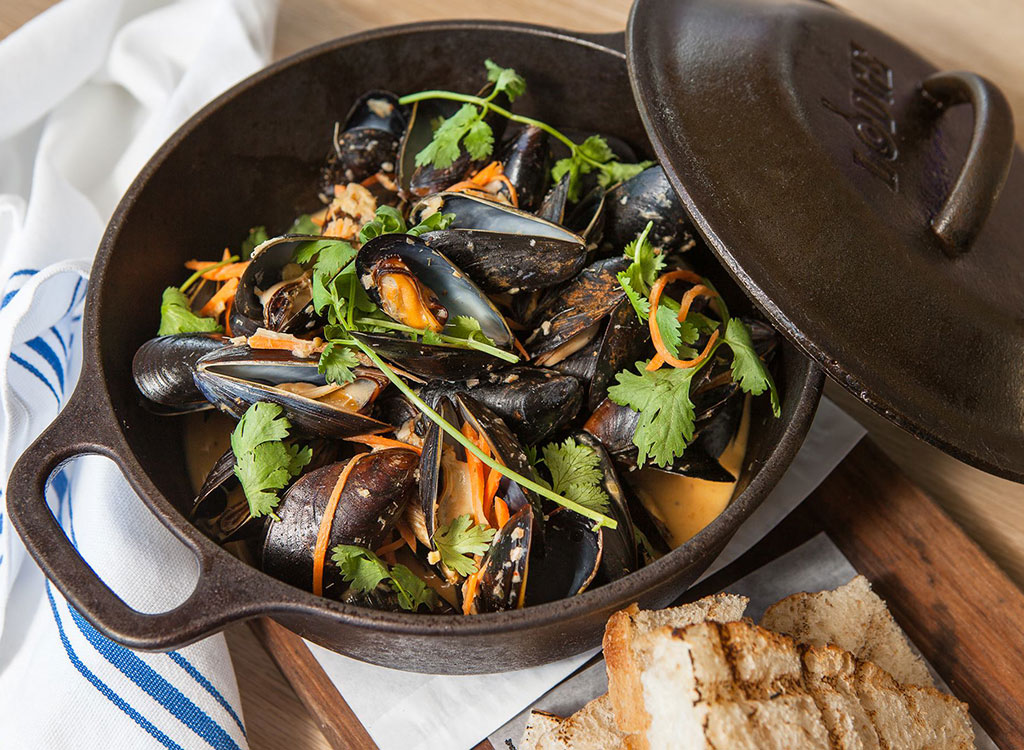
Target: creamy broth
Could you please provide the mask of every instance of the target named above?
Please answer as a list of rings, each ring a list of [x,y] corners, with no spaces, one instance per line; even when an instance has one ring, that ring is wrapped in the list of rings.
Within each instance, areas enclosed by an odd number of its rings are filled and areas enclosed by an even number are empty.
[[[668,534],[668,542],[674,547],[679,546],[694,536],[722,512],[728,504],[736,486],[735,482],[714,482],[675,475],[648,469],[643,469],[628,476],[642,503]],[[747,397],[738,431],[719,459],[722,466],[734,476],[738,476],[745,456],[750,424],[750,399]]]
[[[207,410],[186,415],[183,436],[187,470],[190,482],[194,492],[198,493],[206,476],[216,462],[230,447],[230,435],[236,423],[234,419],[216,410]]]

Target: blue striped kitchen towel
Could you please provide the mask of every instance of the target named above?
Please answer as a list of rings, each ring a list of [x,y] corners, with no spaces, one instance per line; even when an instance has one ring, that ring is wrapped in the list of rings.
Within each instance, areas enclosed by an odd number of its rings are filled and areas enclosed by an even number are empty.
[[[271,0],[65,0],[0,42],[0,436],[0,490],[18,456],[64,406],[78,379],[86,279],[101,233],[116,203],[147,158],[184,119],[224,89],[266,64],[270,55],[276,4]],[[236,681],[222,635],[176,651],[154,654],[133,652],[106,639],[68,605],[26,554],[0,503],[0,749],[247,748]],[[91,457],[77,460],[53,478],[47,500],[68,536],[102,578],[134,608],[155,613],[173,606],[188,596],[196,577],[195,559],[150,515],[109,460]]]

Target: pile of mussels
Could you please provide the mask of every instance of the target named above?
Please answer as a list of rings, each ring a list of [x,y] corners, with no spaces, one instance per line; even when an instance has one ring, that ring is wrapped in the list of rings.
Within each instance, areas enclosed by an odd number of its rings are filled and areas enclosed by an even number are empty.
[[[526,355],[514,366],[483,352],[433,343],[391,332],[359,334],[456,428],[470,424],[498,461],[526,476],[535,476],[526,451],[541,441],[569,436],[596,451],[617,529],[593,528],[593,522],[503,478],[500,490],[510,514],[479,561],[475,600],[466,608],[464,577],[437,562],[433,533],[465,510],[465,449],[417,411],[365,357],[354,381],[340,387],[326,382],[312,350],[255,349],[244,338],[264,329],[316,342],[326,321],[313,310],[310,271],[293,262],[296,247],[312,238],[287,234],[261,243],[241,277],[227,323],[231,336],[193,333],[157,337],[140,347],[133,364],[135,380],[151,409],[170,415],[215,406],[238,419],[257,400],[279,404],[295,432],[313,448],[313,459],[284,492],[276,517],[253,518],[232,471],[236,461],[230,449],[216,462],[190,509],[193,521],[218,543],[244,540],[264,572],[313,591],[314,550],[325,507],[348,462],[361,451],[364,458],[346,476],[330,529],[330,545],[351,544],[376,549],[395,537],[395,525],[404,522],[415,534],[414,548],[401,550],[408,567],[441,593],[433,612],[488,612],[557,600],[626,575],[671,546],[657,520],[637,498],[628,478],[638,459],[633,440],[638,414],[605,398],[616,373],[653,354],[651,338],[615,276],[629,264],[621,249],[652,221],[651,237],[672,268],[687,268],[683,255],[695,242],[687,218],[659,165],[608,189],[585,181],[581,200],[570,202],[567,178],[551,185],[550,166],[560,147],[530,125],[505,134],[502,121],[493,122],[501,170],[487,169],[464,152],[449,168],[415,167],[413,157],[431,137],[431,122],[448,102],[426,101],[405,109],[391,93],[373,91],[362,97],[336,132],[321,176],[321,237],[354,238],[382,204],[398,207],[411,225],[437,210],[455,216],[449,227],[418,236],[383,234],[358,247],[358,277],[385,314],[416,327],[470,315],[497,348]],[[690,390],[697,414],[694,440],[673,466],[647,468],[724,483],[735,479],[717,460],[738,429],[744,399],[722,359],[704,368]],[[329,560],[323,573],[322,595],[381,608],[397,608],[394,592],[384,586],[355,594]],[[777,333],[759,321],[748,320],[757,352],[766,359],[775,347]],[[387,433],[410,447],[375,448],[370,454],[345,438]],[[627,143],[606,137],[621,161],[636,160]]]

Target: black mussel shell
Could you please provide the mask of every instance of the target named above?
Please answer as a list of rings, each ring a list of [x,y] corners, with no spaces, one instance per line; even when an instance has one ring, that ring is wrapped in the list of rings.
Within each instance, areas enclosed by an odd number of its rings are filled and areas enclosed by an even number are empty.
[[[347,117],[344,125],[338,128],[333,139],[333,145],[321,173],[320,186],[321,194],[326,198],[331,197],[334,185],[346,185],[353,182],[360,183],[373,175],[381,173],[395,179],[400,143],[407,121],[405,109],[399,105],[397,96],[391,92],[381,91],[370,91],[363,95],[355,104]]]
[[[331,527],[328,550],[340,544],[353,545],[374,549],[382,543],[391,527],[405,506],[415,495],[419,457],[413,450],[391,448],[358,455],[348,460],[331,464],[307,473],[298,479],[284,495],[276,511],[281,520],[267,523],[261,551],[261,568],[270,575],[307,590],[312,589],[313,553],[323,513],[334,489],[349,461],[356,461],[341,491]],[[345,586],[336,567],[329,562],[324,567],[324,597],[339,598]]]
[[[624,298],[610,314],[602,336],[593,374],[587,390],[587,409],[593,411],[605,399],[609,387],[614,384],[616,374],[631,367],[636,362],[643,359],[650,345],[650,330],[637,316],[629,300]]]
[[[603,551],[600,563],[600,572],[604,582],[615,580],[637,569],[640,565],[632,515],[629,509],[628,495],[623,486],[613,461],[599,441],[588,433],[580,431],[572,435],[576,442],[592,448],[599,457],[602,474],[601,485],[610,500],[608,515],[618,523],[615,529],[603,527],[600,530]]]
[[[211,408],[210,404],[196,384],[193,377],[198,361],[206,355],[225,347],[227,340],[220,334],[189,333],[156,337],[144,343],[135,354],[132,364],[133,379],[144,398],[144,405],[153,412],[163,414],[181,414]]]
[[[285,350],[256,350],[244,345],[234,345],[211,353],[199,360],[195,374],[195,381],[208,400],[222,410],[239,419],[255,401],[273,402],[281,406],[292,425],[303,435],[338,439],[355,435],[389,431],[391,426],[363,413],[309,398],[278,388],[281,383],[304,383],[314,386],[324,386],[327,382],[318,370],[318,357],[303,358]],[[376,397],[388,382],[385,376],[374,368],[356,368],[357,380],[348,385],[363,411],[368,411]]]
[[[525,366],[514,366],[480,379],[479,384],[466,383],[466,390],[474,399],[488,408],[501,418],[524,444],[533,445],[569,425],[576,417],[583,402],[583,389],[577,378],[549,370]]]
[[[535,510],[528,504],[512,515],[496,533],[487,552],[481,562],[481,571],[474,606],[477,612],[493,612],[521,608],[525,603],[532,544],[535,532]]]
[[[649,241],[665,253],[689,249],[695,243],[695,230],[661,166],[653,166],[612,189],[606,197],[604,229],[602,241],[608,252],[621,253],[623,248],[640,234],[651,220],[654,224],[648,236]]]
[[[546,518],[542,545],[535,540],[531,547],[525,598],[526,604],[531,606],[574,596],[586,590],[594,580],[598,572],[603,555],[603,534],[593,529],[593,521],[566,508],[557,508]]]
[[[563,225],[565,218],[566,208],[568,204],[569,178],[568,172],[560,178],[547,192],[536,212],[539,217],[556,224]]]
[[[423,234],[423,241],[443,253],[487,291],[516,293],[550,287],[571,279],[583,268],[587,260],[586,244],[583,238],[564,228],[516,208],[465,193],[440,193],[423,199],[411,209],[410,222],[417,222],[438,211],[455,217],[449,228]]]
[[[525,126],[517,131],[503,146],[501,159],[505,175],[515,187],[519,209],[533,211],[539,204],[543,196],[549,173],[549,150],[547,133],[535,126]]]
[[[312,305],[310,278],[307,272],[287,282],[282,281],[282,271],[292,263],[296,252],[304,243],[323,240],[320,236],[287,235],[269,239],[254,250],[249,264],[239,281],[230,317],[232,335],[250,336],[260,327],[275,331],[297,335],[316,329],[320,324]]]
[[[627,297],[615,274],[628,268],[629,260],[622,256],[595,262],[587,267],[569,283],[550,293],[548,299],[542,302],[532,316],[531,324],[536,328],[524,344],[536,364],[551,366],[584,347],[599,334],[603,320]]]
[[[394,335],[352,332],[352,336],[371,346],[380,357],[413,374],[431,380],[459,381],[481,376],[508,366],[507,362],[480,351],[440,345],[426,344]]]
[[[581,199],[573,208],[571,212],[565,217],[564,226],[584,238],[589,248],[596,248],[602,240],[604,219],[605,201],[605,189],[600,186],[596,186],[585,195]]]

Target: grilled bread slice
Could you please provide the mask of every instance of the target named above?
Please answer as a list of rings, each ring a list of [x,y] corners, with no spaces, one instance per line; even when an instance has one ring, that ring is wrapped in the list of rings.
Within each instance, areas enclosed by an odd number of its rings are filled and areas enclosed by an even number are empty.
[[[749,600],[745,597],[728,594],[716,594],[686,605],[660,610],[639,610],[636,604],[612,615],[607,624],[603,641],[609,687],[608,693],[618,726],[625,736],[644,730],[648,723],[647,713],[644,706],[640,676],[647,654],[634,649],[634,643],[645,634],[665,626],[682,627],[707,620],[723,622],[737,620],[742,616]]]
[[[531,717],[518,750],[615,750],[622,747],[623,736],[617,728],[608,695],[606,694],[591,701],[578,711],[567,718],[562,719],[543,712],[533,711]]]
[[[880,748],[907,750],[966,750],[973,747],[973,733],[964,703],[928,687],[902,686],[889,674],[872,663],[857,660],[847,651],[834,646],[817,647],[797,644],[793,639],[745,622],[704,622],[682,628],[662,628],[639,637],[633,645],[641,666],[642,697],[648,721],[642,730],[626,739],[628,746],[656,750],[667,748],[751,750],[864,750]]]
[[[818,646],[833,644],[852,653],[858,659],[872,662],[888,672],[901,684],[933,687],[934,683],[923,660],[915,654],[904,634],[889,612],[883,600],[873,592],[867,579],[859,575],[845,585],[833,590],[816,593],[800,593],[784,598],[766,611],[760,623],[765,628],[791,636],[798,642]]]
[[[631,643],[637,636],[663,626],[681,627],[708,619],[723,620],[737,619],[742,616],[748,600],[744,597],[720,593],[695,602],[661,610],[639,610],[636,604],[610,617],[604,640],[605,658],[618,665],[615,671],[620,692],[633,696],[627,700],[639,701],[641,697],[638,668],[633,659]],[[562,719],[544,711],[533,711],[518,750],[584,750],[622,747],[625,734],[617,726],[610,693],[592,701],[570,717]]]

